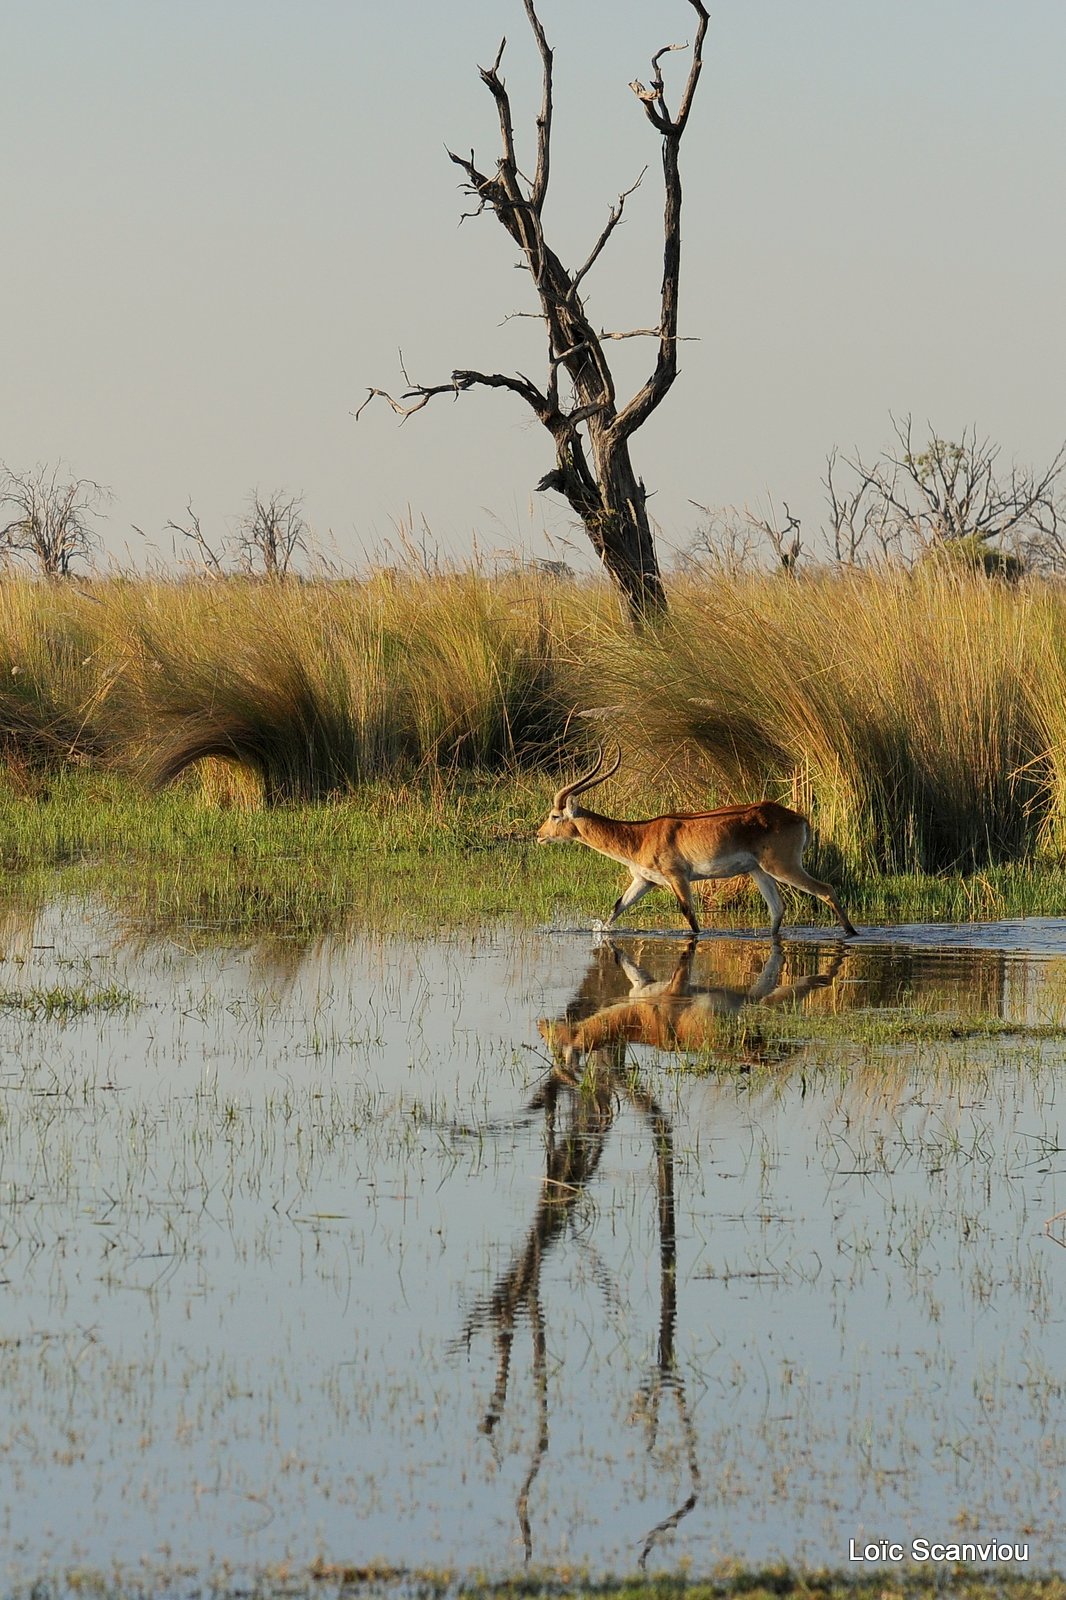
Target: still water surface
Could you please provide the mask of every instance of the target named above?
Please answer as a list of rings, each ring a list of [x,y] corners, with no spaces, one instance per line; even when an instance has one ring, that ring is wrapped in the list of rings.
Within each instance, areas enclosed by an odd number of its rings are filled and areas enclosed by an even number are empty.
[[[851,1539],[974,1536],[1029,1540],[1035,1567],[1062,1566],[1066,1459],[1066,1153],[1059,1126],[1066,1043],[1047,1029],[1066,1020],[1066,922],[875,930],[847,947],[796,932],[776,955],[766,940],[703,937],[695,947],[654,933],[597,945],[588,933],[499,928],[407,943],[370,937],[203,947],[202,932],[130,932],[96,906],[69,902],[7,917],[0,974],[0,1574],[9,1586],[73,1567],[241,1572],[287,1561],[490,1570],[578,1562],[598,1572],[772,1558],[842,1565]],[[878,1035],[871,1013],[951,1018],[941,1038]],[[977,1014],[1017,1023],[1017,1033],[980,1037],[967,1024]],[[57,989],[87,1008],[55,1012]]]

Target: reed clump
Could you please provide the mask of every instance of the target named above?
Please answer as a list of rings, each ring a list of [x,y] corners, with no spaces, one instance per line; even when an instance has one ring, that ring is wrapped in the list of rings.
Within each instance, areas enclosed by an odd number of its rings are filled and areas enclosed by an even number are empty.
[[[108,664],[99,653],[100,636],[90,606],[76,586],[9,581],[0,583],[0,766],[12,775],[72,762],[103,758],[107,737],[97,715],[107,690]]]
[[[493,771],[539,759],[560,737],[568,713],[556,665],[551,592],[510,579],[490,581],[471,571],[424,576],[386,570],[361,581],[163,583],[104,586],[100,626],[122,666],[108,700],[106,726],[125,761],[158,786],[194,769],[227,763],[255,775],[267,802],[318,800],[385,776],[401,780],[416,772]]]
[[[639,769],[679,780],[684,803],[703,806],[770,795],[809,813],[821,835],[858,871],[934,871],[1018,859],[1051,838],[1066,766],[1066,651],[1058,643],[1066,623],[1066,595],[1043,588],[1019,589],[963,573],[931,568],[913,572],[831,573],[798,581],[760,576],[683,581],[674,588],[671,618],[638,648],[617,634],[601,641],[602,678],[626,713],[621,733]]]

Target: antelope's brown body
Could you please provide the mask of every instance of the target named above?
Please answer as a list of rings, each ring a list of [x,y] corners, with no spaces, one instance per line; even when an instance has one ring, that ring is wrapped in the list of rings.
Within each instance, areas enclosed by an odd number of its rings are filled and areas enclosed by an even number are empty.
[[[643,820],[613,819],[574,804],[576,795],[610,777],[620,766],[621,752],[608,772],[601,774],[602,752],[596,766],[582,778],[558,792],[552,812],[539,831],[538,842],[578,842],[627,866],[631,880],[613,907],[607,926],[656,885],[672,891],[692,931],[699,932],[690,886],[699,880],[749,875],[761,892],[771,914],[771,936],[777,937],[784,912],[778,884],[785,883],[816,896],[830,906],[848,937],[856,931],[840,906],[831,885],[813,878],[802,866],[802,856],[810,833],[806,817],[771,800],[701,812],[668,814]]]

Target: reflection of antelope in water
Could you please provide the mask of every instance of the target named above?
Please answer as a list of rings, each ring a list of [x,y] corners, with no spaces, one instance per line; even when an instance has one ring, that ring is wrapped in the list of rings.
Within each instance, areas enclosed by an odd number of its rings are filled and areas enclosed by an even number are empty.
[[[695,938],[686,941],[670,979],[657,980],[614,945],[607,944],[630,984],[630,992],[577,1021],[541,1019],[537,1027],[559,1061],[571,1067],[591,1051],[638,1042],[664,1051],[697,1052],[729,1041],[728,1024],[746,1004],[778,1007],[802,1000],[810,991],[828,986],[841,965],[844,953],[838,950],[824,972],[781,983],[784,952],[777,940],[756,980],[747,988],[724,986],[697,986],[692,979],[692,965],[697,946]]]
[[[467,1343],[482,1329],[491,1331],[496,1350],[496,1380],[479,1428],[491,1439],[506,1407],[515,1333],[522,1316],[528,1317],[532,1336],[532,1372],[538,1419],[533,1453],[516,1502],[527,1562],[533,1553],[528,1497],[548,1450],[547,1340],[540,1285],[544,1260],[573,1219],[580,1200],[597,1173],[619,1107],[628,1102],[651,1129],[656,1156],[660,1281],[658,1349],[653,1369],[641,1386],[634,1415],[646,1419],[648,1451],[655,1448],[663,1392],[672,1395],[677,1406],[690,1485],[686,1499],[646,1534],[639,1562],[643,1566],[656,1543],[695,1507],[701,1489],[696,1434],[675,1352],[677,1304],[673,1131],[669,1117],[626,1062],[626,1043],[641,1041],[670,1049],[706,1047],[710,1039],[721,1038],[722,1017],[735,1016],[744,1004],[784,1005],[830,983],[844,956],[837,951],[826,972],[781,983],[784,953],[776,944],[755,981],[746,987],[697,987],[691,979],[696,939],[683,945],[672,976],[659,982],[617,947],[604,943],[567,1011],[571,1014],[597,1008],[582,1020],[541,1021],[539,1030],[551,1045],[557,1063],[526,1106],[524,1120],[544,1114],[545,1176],[532,1224],[490,1293],[467,1317],[462,1336]],[[605,1005],[601,1003],[619,967],[630,985],[629,996]],[[610,1297],[612,1290],[605,1267],[596,1276]],[[583,1055],[588,1060],[580,1083],[574,1069]]]
[[[527,1113],[544,1113],[546,1168],[542,1189],[530,1229],[487,1299],[475,1306],[463,1328],[465,1342],[483,1328],[491,1329],[498,1356],[494,1389],[479,1428],[491,1438],[506,1405],[515,1328],[524,1313],[532,1329],[532,1366],[538,1416],[537,1434],[530,1466],[518,1494],[517,1511],[527,1562],[532,1557],[532,1534],[528,1508],[529,1495],[549,1446],[546,1329],[540,1294],[540,1276],[545,1257],[572,1220],[578,1202],[598,1169],[619,1104],[627,1100],[649,1124],[655,1144],[660,1258],[660,1311],[657,1361],[650,1377],[640,1387],[639,1410],[647,1420],[649,1452],[655,1445],[661,1395],[665,1389],[676,1397],[692,1488],[682,1504],[647,1534],[640,1559],[642,1567],[654,1544],[696,1506],[700,1485],[695,1433],[674,1351],[676,1312],[676,1239],[672,1126],[665,1112],[633,1075],[622,1070],[624,1043],[619,1051],[605,1050],[580,1085],[557,1068],[544,1080],[527,1107]]]

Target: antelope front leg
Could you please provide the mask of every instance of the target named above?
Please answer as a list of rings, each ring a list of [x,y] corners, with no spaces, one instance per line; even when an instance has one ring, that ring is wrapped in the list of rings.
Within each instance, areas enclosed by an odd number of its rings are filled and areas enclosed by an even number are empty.
[[[648,892],[654,887],[653,883],[638,873],[634,872],[628,885],[616,901],[604,927],[610,927],[621,913],[634,905]]]
[[[695,914],[692,897],[691,886],[687,878],[680,875],[672,875],[667,878],[668,885],[674,894],[680,908],[694,935],[700,932],[699,924]]]

